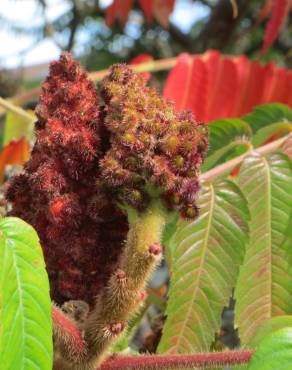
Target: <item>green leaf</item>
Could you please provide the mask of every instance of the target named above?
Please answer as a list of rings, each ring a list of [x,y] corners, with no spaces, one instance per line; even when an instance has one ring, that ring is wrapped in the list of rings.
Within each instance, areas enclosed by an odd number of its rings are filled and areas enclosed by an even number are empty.
[[[287,370],[291,369],[292,365],[292,327],[281,329],[268,336],[262,341],[257,350],[253,355],[248,367],[248,370]]]
[[[3,139],[3,146],[7,145],[10,141],[19,139],[23,137],[26,137],[28,141],[33,139],[34,123],[36,119],[34,113],[30,112],[32,117],[30,121],[16,114],[11,112],[7,112],[6,116],[4,132]]]
[[[240,145],[244,145],[248,150],[249,146],[249,142],[252,134],[252,131],[247,123],[242,120],[238,119],[221,119],[208,123],[209,133],[209,150],[202,169],[203,172],[223,162],[224,161],[224,157],[228,152],[230,159],[238,155],[236,152],[236,148]]]
[[[33,228],[20,219],[11,217],[0,220],[0,298],[0,358],[1,370],[52,370],[52,337],[51,306],[49,292],[49,285],[41,248],[37,235]]]
[[[6,117],[5,113],[0,111],[0,149],[2,149],[3,145],[3,141],[5,126],[5,121]]]
[[[239,189],[235,184],[229,181],[225,181],[215,184],[205,184],[200,192],[198,204],[200,211],[199,218],[192,222],[180,221],[175,235],[173,257],[171,265],[171,283],[166,313],[167,317],[158,351],[162,353],[188,353],[210,349],[215,333],[220,327],[222,308],[227,305],[239,271],[239,266],[243,259],[245,246],[248,238],[248,210],[246,206],[246,201]]]
[[[274,135],[275,133],[279,133],[280,135],[278,136],[281,136],[292,131],[292,123],[288,122],[278,122],[272,124],[257,131],[252,140],[254,147],[258,147],[259,146]]]
[[[266,320],[274,316],[292,313],[292,273],[289,269],[287,250],[285,243],[288,236],[287,231],[291,223],[292,201],[292,193],[291,189],[292,179],[292,161],[286,156],[279,153],[266,158],[254,153],[245,159],[242,165],[238,180],[241,189],[247,199],[251,214],[250,229],[250,241],[247,247],[244,263],[241,268],[238,282],[235,292],[236,303],[235,308],[235,321],[239,329],[239,334],[242,344],[250,343],[260,325]]]
[[[292,329],[292,315],[282,315],[284,316],[280,316],[274,317],[264,322],[259,328],[255,336],[251,341],[249,345],[250,348],[256,348],[264,338],[276,331],[283,328],[287,327],[291,327]]]
[[[292,110],[288,106],[278,103],[271,104],[261,105],[257,106],[252,113],[245,115],[242,119],[247,122],[250,126],[253,132],[253,138],[252,142],[255,147],[259,146],[261,144],[274,134],[278,132],[286,133],[292,131]]]

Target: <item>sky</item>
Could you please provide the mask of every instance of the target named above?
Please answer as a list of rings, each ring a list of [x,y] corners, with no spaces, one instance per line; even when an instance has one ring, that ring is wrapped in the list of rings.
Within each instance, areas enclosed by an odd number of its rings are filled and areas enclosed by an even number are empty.
[[[4,23],[1,19],[1,16],[17,22],[21,26],[25,27],[29,29],[34,26],[42,25],[43,15],[33,0],[1,0],[0,15],[0,67],[5,68],[14,68],[20,66],[25,66],[47,62],[58,57],[60,53],[59,47],[50,39],[45,39],[35,44],[35,39],[27,35],[19,34],[17,35],[9,30],[9,25]],[[175,8],[171,18],[172,22],[178,26],[184,32],[188,32],[194,22],[198,19],[206,15],[206,7],[197,5],[190,0],[177,0]],[[70,8],[68,0],[47,0],[48,7],[45,15],[50,22]],[[112,2],[112,0],[102,0],[102,5],[106,6]]]

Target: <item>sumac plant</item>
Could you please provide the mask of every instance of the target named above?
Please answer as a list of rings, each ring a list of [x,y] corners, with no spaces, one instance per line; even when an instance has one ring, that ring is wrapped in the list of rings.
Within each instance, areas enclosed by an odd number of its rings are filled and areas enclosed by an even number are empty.
[[[176,112],[172,103],[162,98],[126,65],[114,65],[96,88],[78,63],[64,52],[59,61],[51,63],[49,76],[42,85],[42,93],[36,111],[35,144],[21,174],[12,178],[6,187],[9,214],[0,223],[1,237],[0,260],[0,369],[50,369],[61,370],[206,368],[230,366],[246,366],[250,369],[288,369],[292,354],[292,270],[291,266],[292,220],[292,111],[286,105],[274,104],[258,106],[253,112],[240,118],[221,119],[207,124],[199,122],[188,112]],[[147,297],[147,284],[154,270],[161,262],[163,254],[170,273],[170,284],[166,303],[159,307],[165,318],[161,336],[155,355],[128,354],[131,336],[143,315],[139,314]],[[215,337],[220,330],[222,309],[228,305],[231,297],[235,300],[234,316],[241,347],[235,350],[213,351]]]

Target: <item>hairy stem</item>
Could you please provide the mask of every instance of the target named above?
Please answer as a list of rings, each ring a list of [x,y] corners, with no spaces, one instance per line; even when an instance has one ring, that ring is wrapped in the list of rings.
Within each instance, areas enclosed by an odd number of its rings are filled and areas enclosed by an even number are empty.
[[[141,370],[156,369],[172,369],[195,368],[205,368],[226,366],[239,365],[245,364],[249,362],[254,351],[252,350],[248,350],[246,351],[231,351],[221,352],[201,353],[189,355],[161,355],[123,356],[119,356],[113,357],[105,361],[100,368],[100,370],[132,370],[137,369]]]
[[[246,157],[248,155],[252,152],[250,151],[247,152],[214,168],[204,173],[200,176],[200,179],[204,181],[211,181],[220,176],[229,172],[235,167],[241,163]],[[289,135],[283,137],[268,144],[262,146],[257,149],[253,150],[259,154],[266,154],[270,153],[274,151],[283,145],[285,141],[289,138]]]
[[[31,122],[33,118],[32,115],[27,112],[23,109],[14,104],[7,100],[1,97],[0,98],[0,107],[4,108],[5,110],[10,111],[20,116],[30,122]]]
[[[240,365],[248,363],[255,350],[246,350],[244,351],[231,351],[221,352],[201,353],[189,355],[159,355],[127,356],[114,356],[101,363],[100,370],[124,370],[139,369],[144,370],[161,368],[172,369],[194,368],[197,367],[203,368],[212,366],[217,367],[225,366]],[[52,314],[54,326],[54,332],[55,338],[65,338],[66,345],[70,342],[70,350],[74,352],[77,356],[86,352],[85,344],[81,334],[75,322],[69,318],[59,309],[53,305],[52,310]],[[57,358],[53,369],[64,370],[62,361]]]
[[[144,296],[144,289],[151,274],[161,259],[162,249],[160,245],[160,241],[163,228],[165,224],[165,215],[162,209],[157,202],[153,202],[147,211],[136,219],[135,222],[131,223],[123,255],[118,270],[112,276],[106,288],[97,296],[95,308],[90,314],[85,323],[79,326],[83,334],[86,347],[82,353],[78,353],[69,346],[66,337],[61,344],[61,355],[64,360],[62,366],[62,370],[72,369],[81,370],[95,370],[101,363],[111,348],[120,338],[123,334],[127,326],[128,321],[141,306]]]
[[[70,318],[64,314],[64,312],[53,304],[52,307],[52,312],[53,330],[54,340],[57,347],[62,347],[66,342],[66,346],[69,346],[72,352],[76,354],[82,355],[86,351],[85,343],[82,336],[81,332],[78,327],[76,323]]]

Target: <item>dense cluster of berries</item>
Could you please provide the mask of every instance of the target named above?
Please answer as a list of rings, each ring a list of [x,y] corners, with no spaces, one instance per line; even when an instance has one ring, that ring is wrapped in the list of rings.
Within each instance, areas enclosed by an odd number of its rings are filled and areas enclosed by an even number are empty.
[[[190,112],[175,113],[172,104],[161,98],[153,88],[145,86],[145,82],[142,77],[132,72],[130,68],[125,65],[115,65],[101,84],[100,92],[105,104],[104,125],[110,133],[110,148],[100,163],[102,177],[107,186],[114,191],[119,200],[141,210],[146,208],[151,196],[158,196],[164,199],[169,209],[178,209],[184,218],[194,218],[197,214],[197,208],[195,202],[199,187],[198,178],[198,173],[207,148],[207,141],[206,126],[194,120]]]
[[[151,198],[159,197],[170,210],[177,209],[184,218],[193,218],[197,215],[196,198],[198,191],[198,172],[207,147],[206,126],[195,121],[190,113],[175,113],[172,104],[162,99],[154,89],[145,86],[145,80],[132,72],[126,65],[114,65],[107,76],[101,83],[98,96],[94,85],[88,79],[84,70],[65,52],[58,61],[51,64],[49,76],[43,84],[40,102],[37,107],[36,140],[30,159],[26,164],[23,173],[13,178],[7,192],[7,198],[12,204],[12,214],[21,217],[35,227],[40,237],[50,278],[52,299],[60,303],[68,299],[82,299],[91,304],[98,291],[102,289],[117,265],[128,230],[126,217],[116,204],[122,203],[142,211],[146,209]]]
[[[36,110],[38,120],[35,127],[36,141],[29,160],[25,165],[24,173],[13,178],[5,196],[13,205],[11,214],[20,217],[34,226],[39,234],[45,257],[50,280],[52,299],[59,303],[69,299],[83,299],[91,304],[99,290],[103,288],[116,266],[128,228],[126,217],[113,204],[97,185],[96,181],[99,175],[99,161],[101,154],[99,123],[99,111],[95,86],[87,77],[85,71],[67,54],[63,54],[60,60],[51,64],[49,76],[43,84],[40,102]],[[114,230],[110,225],[115,225]]]

